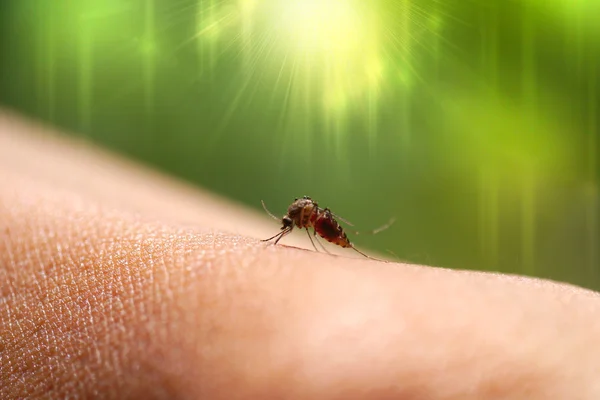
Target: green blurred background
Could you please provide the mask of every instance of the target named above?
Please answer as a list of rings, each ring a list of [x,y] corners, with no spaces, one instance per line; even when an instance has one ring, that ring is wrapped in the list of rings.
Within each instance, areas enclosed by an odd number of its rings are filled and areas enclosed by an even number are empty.
[[[276,214],[282,214],[295,196],[310,195],[363,230],[374,228],[396,215],[396,225],[378,235],[355,238],[358,248],[393,252],[401,259],[438,266],[513,272],[562,280],[600,290],[599,120],[600,116],[600,0],[122,0],[7,0],[0,2],[0,105],[37,118],[258,209],[262,198]]]

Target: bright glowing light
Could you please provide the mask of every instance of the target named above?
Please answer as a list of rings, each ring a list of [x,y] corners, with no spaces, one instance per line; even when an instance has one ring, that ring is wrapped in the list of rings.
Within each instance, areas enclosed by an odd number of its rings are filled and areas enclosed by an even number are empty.
[[[415,49],[424,42],[420,37],[433,28],[427,23],[432,16],[424,13],[409,0],[244,0],[228,1],[213,0],[200,2],[197,38],[200,42],[201,54],[222,54],[224,49],[233,50],[243,66],[242,81],[235,83],[239,90],[232,108],[245,97],[250,101],[252,96],[266,95],[283,104],[282,113],[292,110],[295,115],[303,115],[307,126],[322,121],[328,127],[331,121],[342,124],[352,112],[372,122],[382,99],[388,92],[385,88],[395,85],[401,76],[406,80],[411,70],[414,76]],[[438,29],[442,20],[433,17],[433,26]],[[410,85],[395,86],[408,91]]]
[[[225,31],[235,25],[239,20],[239,13],[235,6],[228,4],[220,7],[216,7],[214,6],[207,9],[200,9],[197,16],[198,22],[198,31],[196,36],[205,40],[214,41],[218,40]],[[241,5],[246,7],[251,3]]]
[[[277,33],[275,45],[280,56],[292,61],[295,76],[289,79],[299,78],[308,85],[298,90],[310,90],[313,104],[320,102],[325,114],[333,114],[341,116],[348,111],[348,107],[361,101],[362,96],[379,86],[383,73],[381,57],[378,50],[380,29],[377,23],[375,8],[372,4],[370,8],[363,3],[353,0],[282,0],[278,13],[270,13],[268,22]]]
[[[364,34],[361,28],[361,20],[353,6],[348,0],[288,0],[282,18],[283,25],[288,34],[289,45],[298,48],[303,51],[358,51],[359,35]]]
[[[368,81],[371,86],[377,86],[383,77],[383,73],[384,71],[382,63],[380,59],[375,58],[366,63],[365,71]]]
[[[240,0],[239,4],[241,9],[243,13],[250,13],[254,11],[258,3],[258,0]]]

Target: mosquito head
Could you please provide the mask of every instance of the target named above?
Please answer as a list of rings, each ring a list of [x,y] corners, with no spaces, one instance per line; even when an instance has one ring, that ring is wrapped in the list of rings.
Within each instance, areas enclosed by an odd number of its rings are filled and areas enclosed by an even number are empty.
[[[283,225],[281,229],[287,229],[293,227],[294,221],[287,215],[285,215],[282,219],[282,221]]]

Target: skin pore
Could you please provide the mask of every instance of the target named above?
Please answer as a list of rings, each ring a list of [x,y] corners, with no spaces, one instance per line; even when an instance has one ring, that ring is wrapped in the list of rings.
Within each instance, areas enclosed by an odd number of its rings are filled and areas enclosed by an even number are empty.
[[[600,399],[600,295],[569,285],[505,275],[450,270],[329,255],[287,246],[272,246],[259,242],[279,228],[267,217],[84,145],[58,137],[8,114],[0,115],[0,398],[243,399]],[[286,244],[307,247],[305,234],[286,236]]]

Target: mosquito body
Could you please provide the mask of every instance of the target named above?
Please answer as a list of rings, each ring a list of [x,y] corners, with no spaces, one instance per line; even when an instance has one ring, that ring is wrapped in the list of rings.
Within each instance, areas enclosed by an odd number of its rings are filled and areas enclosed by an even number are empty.
[[[374,259],[355,248],[348,238],[342,226],[338,223],[337,219],[351,226],[352,224],[331,212],[328,208],[320,208],[317,203],[308,196],[304,196],[303,198],[295,200],[289,207],[286,214],[281,218],[282,226],[280,232],[273,236],[262,241],[269,241],[275,239],[275,245],[295,228],[305,229],[316,251],[317,249],[308,229],[313,228],[313,235],[317,240],[317,234],[321,237],[329,242],[344,248],[350,248],[367,258]],[[268,210],[263,202],[263,206],[266,212],[273,218],[280,220]],[[372,233],[376,233],[388,227],[390,223]],[[325,252],[327,251],[319,241],[319,243]]]

